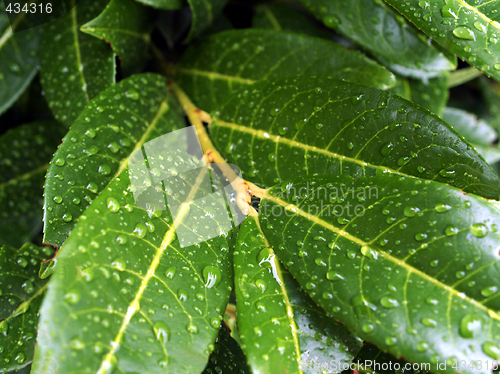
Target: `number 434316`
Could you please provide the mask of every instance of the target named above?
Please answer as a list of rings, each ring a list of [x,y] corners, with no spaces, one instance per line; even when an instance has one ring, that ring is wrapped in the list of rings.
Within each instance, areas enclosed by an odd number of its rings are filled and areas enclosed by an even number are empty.
[[[29,13],[52,13],[52,5],[51,3],[41,4],[34,4],[36,3],[27,4],[27,3],[22,6],[22,9],[20,3],[8,3],[6,10],[6,12],[11,13],[22,13],[20,12]]]

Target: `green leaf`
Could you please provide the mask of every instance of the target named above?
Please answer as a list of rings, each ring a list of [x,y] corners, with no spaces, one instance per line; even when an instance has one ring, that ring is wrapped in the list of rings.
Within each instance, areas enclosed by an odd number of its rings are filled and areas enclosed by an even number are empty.
[[[476,1],[468,0],[424,1],[416,0],[385,0],[430,37],[447,49],[469,63],[487,74],[500,81],[500,43],[498,43],[500,36],[500,14],[498,10],[500,6],[500,1],[493,0],[480,4]]]
[[[280,372],[295,373],[307,372],[308,362],[327,362],[350,363],[361,347],[361,342],[341,325],[328,318],[322,310],[315,305],[286,270],[281,265],[269,245],[264,238],[255,216],[250,216],[242,224],[234,257],[235,268],[238,328],[249,365],[254,373],[276,373]],[[335,370],[336,374],[342,370]]]
[[[451,184],[464,190],[492,198],[498,197],[498,178],[492,169],[463,138],[441,119],[394,94],[325,78],[289,78],[273,81],[265,81],[254,84],[251,88],[234,93],[216,112],[210,130],[215,145],[230,162],[239,166],[246,180],[268,187],[286,180],[303,176],[319,174],[347,174],[353,176],[391,174],[429,179]]]
[[[300,12],[289,7],[278,4],[269,4],[256,7],[255,14],[252,20],[252,28],[269,29],[277,31],[284,31],[282,30],[297,32],[311,36],[316,37],[326,38],[330,36],[327,31],[319,27],[311,18]]]
[[[6,244],[17,247],[30,240],[40,231],[42,224],[43,189],[44,177],[53,153],[67,130],[56,121],[38,121],[15,128],[8,131],[0,137],[0,244]]]
[[[79,28],[99,15],[106,5],[107,0],[92,0],[88,1],[82,1],[71,9],[66,15],[56,20],[46,23],[43,28],[40,52],[41,80],[47,101],[56,118],[69,127],[84,108],[97,94],[113,84],[115,80],[115,57],[110,47],[103,41],[79,31]]]
[[[187,0],[188,3],[191,9],[192,18],[191,25],[186,41],[189,41],[194,38],[202,34],[203,31],[211,26],[213,22],[222,11],[228,0]]]
[[[226,325],[222,324],[215,344],[215,348],[211,355],[207,366],[203,372],[203,374],[250,374],[251,372],[246,363],[246,359],[244,354],[237,342],[231,337],[230,332]]]
[[[431,78],[425,81],[417,79],[398,77],[397,81],[397,85],[390,90],[406,99],[427,109],[439,116],[443,113],[448,99],[449,93],[447,86],[448,78],[446,75],[442,75],[435,78]]]
[[[114,52],[119,56],[122,61],[122,71],[127,75],[140,70],[146,62],[148,57],[148,49],[150,41],[150,34],[154,26],[155,13],[151,9],[140,4],[133,0],[112,0],[105,9],[98,17],[83,25],[80,29],[83,32],[105,40],[112,46]]]
[[[57,268],[52,276],[41,311],[40,329],[46,334],[40,334],[33,367],[33,374],[45,373],[56,368],[62,373],[80,373],[84,370],[99,373],[134,371],[140,373],[193,373],[202,371],[212,350],[232,286],[232,265],[229,259],[229,247],[225,238],[220,236],[183,248],[179,230],[189,230],[196,236],[193,212],[206,212],[205,219],[197,223],[212,226],[220,224],[210,214],[227,208],[212,198],[213,185],[204,183],[211,177],[208,167],[194,169],[194,184],[186,180],[186,189],[175,185],[185,180],[168,180],[162,172],[160,178],[165,184],[162,190],[179,205],[175,219],[168,209],[145,208],[144,201],[136,203],[128,169],[124,170],[92,203],[80,220],[59,252]],[[145,191],[146,196],[155,197],[155,186]],[[188,165],[201,163],[187,160]],[[148,157],[149,166],[153,159]]]
[[[500,160],[500,151],[497,145],[492,145],[498,138],[496,131],[489,124],[482,120],[480,120],[474,115],[459,109],[448,107],[444,112],[442,119],[448,123],[468,141],[473,144],[476,149],[485,159],[488,163],[492,164]]]
[[[498,298],[500,237],[496,223],[500,216],[499,204],[471,194],[465,195],[461,190],[439,183],[408,178],[362,177],[354,180],[347,176],[325,176],[288,183],[282,187],[275,187],[265,194],[259,212],[262,229],[273,249],[313,300],[362,338],[397,357],[404,357],[412,362],[424,363],[430,362],[435,373],[437,360],[448,363],[448,367],[440,372],[455,373],[452,362],[499,359],[498,337],[500,333],[500,303]],[[467,367],[461,373],[474,373],[478,371]]]
[[[488,120],[491,125],[498,131],[500,131],[500,107],[498,103],[500,99],[500,84],[485,77],[480,77],[478,81],[481,90],[486,104],[489,112],[489,116]]]
[[[38,324],[38,311],[47,286],[46,281],[38,278],[37,274],[40,261],[52,255],[54,251],[49,247],[41,248],[27,242],[20,250],[3,245],[0,251],[0,288],[1,292],[0,297],[0,347],[2,347],[0,354],[0,369],[2,373],[19,369],[29,364],[32,360]]]
[[[10,25],[8,16],[3,1],[0,5],[0,114],[7,110],[17,99],[21,95],[32,80],[37,71],[38,59],[38,50],[39,42],[38,29],[34,28],[14,33]],[[14,20],[14,25],[22,24],[26,14],[22,13]]]
[[[335,29],[348,38],[357,43],[374,55],[378,60],[398,74],[418,78],[429,78],[456,68],[456,63],[449,60],[446,56],[431,45],[417,30],[412,27],[400,16],[381,1],[367,0],[334,1],[324,0],[300,0],[304,5],[319,19],[327,26]]]
[[[135,149],[139,148],[147,142],[170,131],[184,127],[185,123],[181,109],[168,91],[166,79],[159,74],[149,74],[135,75],[112,86],[98,96],[87,106],[74,123],[56,153],[48,171],[45,185],[44,242],[60,247],[74,226],[77,219],[90,203],[127,165],[127,159]]]
[[[138,2],[145,5],[155,8],[169,10],[174,10],[182,8],[185,4],[185,0],[135,0]]]
[[[202,110],[211,111],[226,101],[229,94],[235,89],[253,84],[259,80],[301,75],[327,76],[384,89],[395,85],[395,77],[384,68],[357,51],[348,51],[345,47],[332,42],[293,33],[250,29],[252,30],[237,30],[225,32],[211,36],[193,44],[185,53],[177,69],[177,79],[181,87]]]

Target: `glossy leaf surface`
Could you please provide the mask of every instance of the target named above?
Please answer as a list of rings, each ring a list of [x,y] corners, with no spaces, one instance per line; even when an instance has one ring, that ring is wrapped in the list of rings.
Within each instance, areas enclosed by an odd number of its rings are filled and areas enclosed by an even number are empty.
[[[347,364],[352,360],[359,350],[362,342],[341,325],[328,318],[322,310],[302,291],[297,283],[283,267],[263,236],[255,216],[247,218],[240,228],[237,247],[234,255],[237,305],[237,322],[243,349],[246,353],[249,365],[254,373],[271,373],[284,372],[291,373],[310,372],[308,363],[317,361],[322,362],[334,361]]]
[[[464,136],[465,139],[475,146],[476,150],[484,157],[486,161],[492,164],[500,160],[500,151],[497,145],[492,144],[498,140],[497,132],[488,123],[465,111],[459,109],[448,107],[444,112],[442,119],[454,127],[454,129]]]
[[[2,373],[17,370],[27,365],[32,361],[38,324],[38,313],[47,285],[47,281],[39,279],[37,275],[40,261],[51,257],[54,251],[49,247],[41,248],[27,242],[20,250],[4,245],[0,250],[0,295],[0,345],[2,349],[0,353],[0,369]]]
[[[182,0],[135,0],[138,2],[145,5],[155,8],[169,10],[174,10],[182,8],[186,1]]]
[[[402,75],[419,78],[436,76],[444,71],[452,70],[456,67],[456,63],[450,61],[440,52],[435,48],[401,17],[382,1],[366,0],[332,1],[326,0],[300,0],[304,5],[319,19],[327,26],[335,29],[367,50],[392,70]]]
[[[65,133],[66,128],[54,121],[39,121],[17,127],[8,131],[0,137],[0,244],[7,244],[11,246],[19,247],[36,235],[41,228],[42,224],[43,189],[44,177],[53,154]]]
[[[463,0],[432,1],[406,0],[386,0],[386,2],[395,8],[420,29],[447,49],[500,82],[500,1],[496,0],[485,1]]]
[[[86,33],[102,39],[109,43],[112,47],[114,52],[119,56],[122,61],[122,70],[127,75],[141,69],[147,60],[148,56],[148,49],[150,41],[150,34],[154,26],[154,14],[148,7],[144,6],[133,0],[112,0],[98,17],[83,25],[80,30]]]
[[[44,241],[58,247],[63,243],[78,218],[90,203],[127,165],[127,159],[133,151],[154,138],[185,126],[181,110],[168,91],[165,78],[155,74],[145,74],[132,76],[109,88],[89,104],[74,123],[56,153],[47,174],[45,189]]]
[[[213,35],[194,44],[184,55],[177,70],[177,81],[199,108],[210,112],[226,101],[231,91],[254,83],[259,80],[301,75],[328,76],[361,84],[375,86],[379,88],[387,88],[395,84],[395,77],[384,68],[357,51],[348,51],[344,46],[328,41],[288,32],[278,32],[270,30],[234,30]]]
[[[205,29],[209,28],[217,17],[222,11],[228,0],[187,0],[188,3],[191,9],[192,18],[191,21],[191,27],[187,39],[188,41],[202,34]]]
[[[430,179],[455,185],[469,192],[473,192],[492,198],[497,197],[498,178],[493,171],[467,142],[442,120],[398,96],[374,89],[323,78],[293,78],[274,81],[260,82],[247,89],[234,94],[216,113],[214,121],[209,127],[215,144],[229,161],[239,166],[246,178],[255,183],[268,187],[286,180],[302,176],[320,174],[347,174],[355,177],[388,173]]]
[[[112,85],[115,81],[115,56],[110,46],[103,41],[79,31],[80,26],[98,16],[108,3],[104,0],[90,0],[80,2],[63,17],[45,24],[43,28],[40,56],[41,80],[47,101],[56,118],[69,127],[89,102],[100,92]]]
[[[330,34],[325,30],[321,29],[311,18],[300,12],[289,7],[278,4],[271,4],[267,5],[261,5],[256,8],[255,14],[252,20],[252,28],[269,29],[280,31],[284,31],[301,32],[299,33],[315,37],[326,37]]]
[[[436,115],[441,116],[446,106],[449,94],[447,86],[448,79],[446,75],[428,79],[426,81],[398,76],[397,82],[396,86],[391,89],[391,91],[414,103],[423,107],[429,110]]]
[[[498,220],[500,213],[499,204],[439,183],[408,178],[362,177],[354,180],[347,176],[326,176],[294,182],[270,190],[263,200],[259,212],[262,229],[270,244],[298,282],[307,289],[311,298],[363,339],[371,342],[395,356],[419,363],[430,362],[435,372],[437,360],[450,362],[444,372],[453,373],[452,363],[462,360],[497,360],[499,356],[500,317],[496,312],[500,307],[497,285],[500,277]],[[489,369],[483,368],[464,368],[463,373],[488,373]],[[457,251],[458,246],[469,250]]]
[[[33,370],[34,374],[45,373],[56,368],[61,372],[71,374],[87,370],[101,374],[116,371],[130,371],[142,373],[193,373],[202,371],[212,350],[232,285],[232,267],[228,259],[229,247],[225,238],[219,236],[192,246],[182,247],[179,237],[179,228],[185,225],[196,234],[193,222],[189,220],[192,212],[209,208],[211,213],[227,208],[212,201],[199,178],[209,178],[208,167],[196,169],[195,182],[183,189],[184,195],[165,180],[164,194],[181,204],[174,221],[168,207],[149,206],[136,202],[127,168],[92,203],[58,253],[56,270],[52,276],[41,312],[41,330]],[[208,214],[201,224],[217,224]],[[192,160],[185,160],[186,164],[192,167],[200,166]],[[155,188],[151,187],[145,193],[155,197]]]
[[[7,110],[23,92],[29,84],[37,72],[39,39],[38,30],[34,28],[20,32],[14,33],[9,21],[5,6],[2,1],[0,4],[0,114]],[[14,25],[22,24],[25,15],[21,13],[14,22]]]

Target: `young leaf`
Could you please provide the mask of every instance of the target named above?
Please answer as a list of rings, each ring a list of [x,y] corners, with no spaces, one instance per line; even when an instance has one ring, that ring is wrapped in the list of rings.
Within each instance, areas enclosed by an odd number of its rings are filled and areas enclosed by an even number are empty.
[[[44,177],[53,153],[60,142],[66,131],[65,127],[55,121],[39,121],[17,127],[8,131],[0,137],[0,245],[7,244],[14,247],[18,247],[30,240],[40,231],[42,223],[43,189]]]
[[[0,4],[0,114],[7,110],[17,99],[21,95],[32,80],[37,71],[39,38],[37,28],[33,28],[26,30],[14,33],[10,25],[5,6],[2,1]],[[25,16],[23,12],[13,22],[14,27],[22,23]]]
[[[98,17],[83,25],[80,30],[86,33],[102,39],[111,44],[114,52],[119,56],[122,61],[122,69],[124,74],[128,75],[141,69],[147,61],[150,38],[150,34],[154,26],[155,13],[149,8],[144,6],[133,0],[112,0]]]
[[[95,200],[79,221],[58,254],[57,268],[52,276],[41,311],[40,330],[32,373],[38,374],[57,369],[62,373],[73,374],[86,370],[102,374],[116,370],[144,373],[193,373],[202,371],[213,347],[232,285],[232,265],[228,258],[229,249],[226,239],[220,236],[183,248],[179,229],[190,230],[197,236],[190,214],[208,208],[200,225],[218,225],[212,213],[227,209],[209,196],[213,187],[199,181],[210,178],[209,168],[195,169],[195,182],[185,189],[173,188],[166,178],[162,193],[175,200],[180,208],[172,219],[171,209],[166,211],[136,201],[128,170],[124,170]],[[154,197],[157,190],[152,187],[144,193]],[[198,200],[206,197],[205,204]]]
[[[448,123],[468,141],[473,144],[476,149],[485,159],[488,163],[492,164],[500,160],[500,151],[497,145],[492,144],[499,138],[496,132],[487,122],[480,120],[474,115],[459,109],[448,107],[444,112],[442,119]]]
[[[429,110],[436,115],[441,116],[446,106],[449,94],[447,86],[448,79],[447,75],[443,75],[423,81],[419,79],[415,79],[402,77],[398,77],[396,86],[391,89],[390,91]]]
[[[270,29],[278,31],[284,31],[282,30],[297,32],[311,36],[316,37],[326,38],[330,36],[328,32],[320,27],[310,18],[304,14],[298,11],[280,4],[267,4],[256,7],[255,15],[252,20],[252,27],[262,29]]]
[[[246,363],[246,359],[244,354],[237,342],[231,337],[231,333],[224,323],[222,324],[215,344],[215,348],[210,357],[207,366],[202,374],[250,374],[251,372]]]
[[[133,151],[152,139],[171,131],[185,126],[182,111],[168,91],[166,79],[158,74],[144,74],[132,76],[109,88],[87,105],[64,138],[63,143],[56,152],[52,163],[48,171],[45,185],[44,242],[59,247],[64,241],[78,218],[91,202],[127,165],[127,159]]]
[[[335,29],[367,50],[381,62],[395,72],[401,75],[417,78],[429,78],[456,68],[456,63],[452,62],[442,53],[421,37],[420,33],[381,1],[367,0],[333,1],[325,0],[300,0],[304,5],[319,19],[327,26]]]
[[[0,267],[2,271],[0,275],[0,323],[0,345],[2,349],[0,353],[0,369],[2,373],[19,369],[29,364],[32,360],[36,333],[38,325],[38,311],[47,286],[46,281],[38,278],[37,274],[40,261],[50,257],[54,252],[52,248],[48,247],[41,248],[27,242],[20,250],[6,246],[0,248]]]
[[[447,49],[495,79],[500,82],[500,43],[498,43],[500,36],[500,14],[498,10],[500,6],[500,0],[493,0],[480,4],[476,1],[468,0],[451,0],[435,2],[414,0],[386,0],[386,2],[395,8],[420,29]]]
[[[211,26],[214,20],[222,11],[228,0],[187,0],[188,3],[191,9],[192,18],[191,21],[191,27],[188,35],[186,41],[189,41],[194,38],[200,35],[203,31]]]
[[[500,301],[498,297],[500,237],[496,223],[500,217],[499,204],[471,194],[465,195],[459,189],[439,183],[400,177],[362,177],[354,180],[347,176],[325,176],[288,183],[282,187],[273,188],[264,195],[259,212],[262,229],[268,241],[291,273],[317,303],[361,337],[394,355],[418,363],[431,362],[433,371],[437,371],[436,363],[448,360],[448,367],[441,372],[454,373],[453,362],[477,360],[499,360],[498,336],[500,332]],[[478,373],[468,366],[461,373]],[[479,372],[489,372],[484,366]]]
[[[344,46],[328,41],[289,32],[279,32],[272,30],[250,30],[236,30],[220,33],[201,40],[186,51],[177,70],[177,79],[182,88],[202,110],[211,111],[226,101],[229,94],[235,89],[253,84],[259,80],[301,75],[327,76],[365,85],[369,85],[384,89],[395,85],[395,77],[384,68],[357,51],[346,50]]]
[[[248,180],[268,187],[288,179],[317,174],[347,174],[355,177],[387,173],[424,178],[452,184],[464,190],[492,198],[498,197],[498,178],[492,169],[463,138],[441,119],[396,95],[374,89],[329,79],[309,78],[291,78],[256,83],[251,88],[234,93],[226,103],[218,109],[210,129],[215,146],[220,149],[230,162],[238,165]]]
[[[307,366],[307,362],[314,362],[315,359],[321,362],[335,361],[348,364],[358,352],[362,343],[344,327],[330,319],[300,290],[300,286],[280,264],[273,251],[263,236],[255,216],[250,216],[245,220],[240,229],[237,246],[234,255],[237,307],[237,322],[243,349],[246,353],[249,366],[257,373],[301,373]]]
[[[78,31],[82,25],[98,16],[107,4],[105,0],[80,1],[65,16],[45,24],[43,29],[40,52],[41,80],[48,104],[57,119],[69,127],[84,108],[97,94],[113,84],[115,80],[115,57],[110,47],[103,41]]]

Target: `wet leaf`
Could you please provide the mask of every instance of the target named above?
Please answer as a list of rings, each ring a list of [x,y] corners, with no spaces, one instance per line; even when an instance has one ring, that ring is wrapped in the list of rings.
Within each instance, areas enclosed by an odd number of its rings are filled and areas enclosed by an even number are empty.
[[[214,121],[209,127],[215,144],[230,162],[239,165],[246,179],[265,187],[301,176],[323,174],[345,174],[353,176],[393,174],[429,179],[452,184],[464,190],[492,198],[498,197],[498,179],[494,172],[468,143],[439,118],[398,96],[382,91],[325,78],[290,78],[281,80],[258,82],[248,89],[234,93],[228,101],[216,111]]]
[[[27,365],[32,361],[38,324],[38,313],[47,285],[46,280],[39,279],[37,274],[40,261],[51,257],[54,251],[49,247],[40,247],[27,243],[20,250],[6,246],[1,247],[0,252],[0,297],[0,369],[2,373],[17,370]]]
[[[497,145],[492,144],[498,140],[497,132],[486,121],[480,120],[474,115],[459,109],[448,107],[444,112],[442,119],[448,123],[468,141],[473,144],[479,154],[483,156],[488,163],[492,164],[500,160],[500,151]]]
[[[361,341],[342,326],[326,316],[304,292],[288,272],[283,267],[265,239],[255,216],[249,216],[241,226],[234,258],[235,268],[237,307],[237,322],[243,349],[248,357],[248,363],[253,372],[264,373],[286,372],[290,373],[313,372],[307,369],[311,363],[336,361],[340,364],[349,364],[361,347]],[[333,370],[336,374],[342,370]]]
[[[328,41],[288,32],[278,32],[271,30],[255,30],[234,30],[213,35],[194,44],[184,55],[177,70],[177,79],[180,85],[200,108],[206,111],[212,111],[225,102],[232,91],[252,84],[260,80],[302,75],[327,76],[384,89],[395,85],[395,77],[384,68],[357,51],[346,50],[344,46]]]
[[[69,127],[89,102],[102,91],[112,85],[115,81],[115,57],[109,45],[103,41],[79,31],[81,26],[98,16],[108,3],[104,0],[90,0],[80,2],[75,6],[64,16],[53,21],[46,23],[43,28],[40,51],[41,80],[47,101],[56,118]]]
[[[217,17],[222,11],[228,0],[187,0],[188,3],[191,9],[192,18],[191,21],[191,27],[188,35],[186,41],[189,41],[194,38],[202,34],[205,29],[209,28]]]
[[[500,214],[499,204],[471,194],[466,195],[458,189],[439,183],[408,178],[364,177],[353,179],[347,176],[324,176],[292,182],[273,188],[264,196],[259,212],[261,226],[267,240],[288,269],[315,302],[363,339],[373,343],[397,357],[404,357],[412,362],[432,364],[431,371],[437,371],[436,362],[447,362],[448,366],[439,372],[454,373],[453,363],[463,360],[498,360],[497,337],[500,331],[498,284],[500,277],[498,269],[500,238],[497,225]],[[459,372],[474,373],[474,369],[467,367]]]
[[[182,8],[185,4],[185,0],[135,0],[138,2],[145,5],[155,8],[169,10],[174,10]]]
[[[114,52],[119,56],[122,61],[122,71],[127,75],[140,70],[146,62],[148,57],[148,49],[150,42],[150,34],[154,26],[155,13],[149,8],[144,6],[133,0],[112,0],[98,17],[83,25],[80,29],[83,32],[104,40],[112,46]]]
[[[166,133],[185,126],[182,112],[168,91],[165,78],[155,74],[145,74],[132,76],[111,87],[102,93],[88,105],[73,124],[56,153],[47,174],[45,189],[44,242],[59,247],[64,241],[80,216],[90,203],[127,165],[127,159],[134,150],[143,146],[146,142]]]
[[[430,37],[447,49],[472,65],[499,81],[500,81],[500,43],[498,43],[500,36],[500,14],[498,10],[500,6],[500,1],[496,0],[481,2],[470,0],[451,0],[434,2],[425,0],[385,0]]]
[[[0,244],[6,244],[17,247],[32,239],[40,231],[42,224],[43,189],[44,177],[49,166],[49,162],[57,146],[66,132],[66,128],[54,121],[38,121],[15,128],[8,131],[0,137]]]
[[[136,198],[137,187],[131,185],[128,169],[123,170],[93,202],[74,228],[57,257],[57,268],[51,278],[41,311],[40,331],[33,369],[34,374],[45,373],[56,368],[61,372],[70,374],[88,370],[99,373],[104,373],[115,370],[132,370],[143,373],[193,373],[202,371],[213,347],[232,286],[232,271],[227,240],[221,235],[183,247],[185,231],[197,237],[195,222],[212,227],[223,224],[217,215],[208,215],[227,209],[220,199],[214,199],[209,169],[193,159],[175,163],[181,167],[185,164],[194,171],[193,178],[169,180],[163,172],[159,178],[165,182],[160,192],[153,185]],[[169,206],[159,204],[158,197],[169,199]],[[148,158],[149,166],[158,155]],[[207,215],[199,215],[206,208]]]
[[[398,76],[396,86],[391,89],[391,91],[416,104],[429,110],[436,115],[441,116],[446,106],[449,94],[447,86],[448,79],[446,75],[443,75],[438,77],[429,79],[425,81],[417,79],[407,78]]]
[[[10,24],[4,3],[0,3],[0,114],[7,110],[17,99],[31,82],[37,71],[39,38],[38,34],[39,30],[34,28],[14,33]],[[14,21],[15,25],[23,24],[24,20],[24,15],[22,12]]]
[[[334,1],[324,0],[300,0],[304,5],[319,19],[327,26],[335,29],[370,52],[382,63],[398,74],[418,78],[429,78],[440,74],[444,71],[453,70],[456,66],[456,61],[451,61],[437,49],[402,17],[381,1],[367,0]]]

